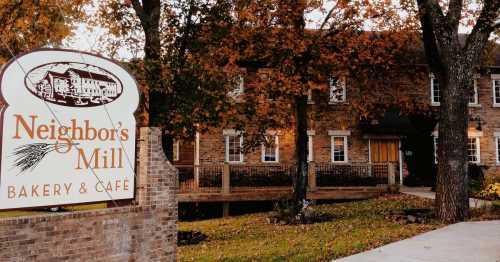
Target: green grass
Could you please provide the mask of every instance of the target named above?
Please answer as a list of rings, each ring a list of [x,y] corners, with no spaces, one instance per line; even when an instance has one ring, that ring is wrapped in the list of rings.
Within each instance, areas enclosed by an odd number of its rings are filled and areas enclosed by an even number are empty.
[[[180,246],[178,256],[180,261],[325,261],[346,256],[435,229],[443,225],[436,222],[428,224],[407,224],[393,220],[390,216],[390,211],[405,208],[414,208],[431,207],[433,202],[415,197],[397,195],[368,200],[353,202],[323,205],[316,207],[321,211],[329,213],[334,217],[331,221],[309,225],[273,225],[266,223],[266,213],[255,214],[193,222],[179,222],[179,230],[193,230],[200,231],[208,236],[208,239],[196,245]]]

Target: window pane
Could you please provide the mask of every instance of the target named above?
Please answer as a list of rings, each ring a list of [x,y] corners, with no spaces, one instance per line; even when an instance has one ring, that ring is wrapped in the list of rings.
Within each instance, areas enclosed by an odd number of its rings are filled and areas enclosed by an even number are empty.
[[[497,162],[499,162],[500,164],[500,138],[498,137],[496,137],[497,149]]]
[[[438,78],[432,78],[432,101],[436,103],[440,102],[440,88],[439,83],[437,79]]]
[[[240,136],[228,136],[228,160],[232,162],[237,162],[241,161],[241,141]]]
[[[276,154],[278,149],[277,146],[276,140],[276,136],[267,136],[266,139],[267,140],[265,144],[264,145],[264,161],[267,162],[272,162],[277,161],[277,156]]]
[[[346,137],[333,137],[333,161],[336,162],[341,162],[345,161],[345,146],[344,140],[345,142]]]
[[[471,162],[478,162],[477,142],[477,140],[479,139],[475,138],[468,138],[468,161]]]
[[[493,81],[494,87],[494,89],[495,103],[500,103],[500,80],[495,80]]]
[[[344,102],[346,98],[345,97],[345,86],[340,79],[335,78],[331,77],[329,82],[330,92],[330,101],[333,102]]]

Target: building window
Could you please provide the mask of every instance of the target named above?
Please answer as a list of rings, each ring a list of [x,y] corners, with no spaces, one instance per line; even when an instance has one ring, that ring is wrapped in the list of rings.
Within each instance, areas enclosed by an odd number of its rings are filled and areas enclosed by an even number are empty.
[[[467,150],[468,152],[468,161],[472,163],[479,163],[480,161],[480,144],[479,137],[469,137],[468,140]]]
[[[341,103],[345,102],[346,100],[346,83],[345,78],[339,78],[331,77],[329,80],[330,100],[329,99],[330,104]]]
[[[479,104],[478,97],[478,80],[476,76],[473,81],[473,89],[474,87],[473,93],[469,98],[469,105],[477,105]]]
[[[265,137],[266,141],[262,144],[262,162],[279,162],[279,140],[277,135],[271,135]]]
[[[243,152],[242,154],[243,137],[240,135],[228,135],[225,137],[226,151],[226,162],[232,163],[243,162]]]
[[[493,105],[499,107],[500,107],[500,79],[495,79],[492,81],[493,91]]]
[[[314,90],[310,89],[308,91],[307,103],[310,104],[314,104],[313,95],[313,91]]]
[[[235,85],[232,91],[231,91],[227,94],[234,99],[236,99],[241,96],[244,92],[244,85],[245,85],[244,81],[244,77],[240,75],[240,76],[237,77],[234,82]]]
[[[348,157],[347,154],[347,136],[332,136],[331,139],[331,144],[332,150],[331,148],[332,154],[332,162],[343,162],[343,163],[347,162]]]
[[[440,86],[437,78],[432,75],[432,73],[430,78],[431,80],[430,85],[431,83],[431,104],[434,105],[439,105],[441,98]]]
[[[469,137],[467,146],[468,160],[471,163],[480,163],[480,137]],[[439,162],[438,161],[438,156],[437,152],[438,148],[438,137],[434,135],[434,151],[435,163]]]
[[[495,139],[496,153],[496,161],[497,165],[500,164],[500,135],[495,135]]]

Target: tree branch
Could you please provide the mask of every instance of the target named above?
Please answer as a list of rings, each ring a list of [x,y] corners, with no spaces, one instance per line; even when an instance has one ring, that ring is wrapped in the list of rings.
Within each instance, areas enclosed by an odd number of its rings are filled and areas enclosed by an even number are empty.
[[[427,60],[432,72],[437,73],[443,70],[441,56],[439,52],[439,47],[437,43],[435,28],[435,18],[433,21],[433,15],[437,12],[431,12],[431,6],[427,0],[417,0],[418,4],[418,8],[422,31],[422,35],[425,53]]]
[[[446,16],[447,19],[449,24],[453,31],[457,31],[459,24],[461,16],[461,12],[463,5],[463,0],[450,0],[449,5],[448,12]]]
[[[145,14],[144,10],[139,0],[131,0],[133,7],[133,8],[135,11],[141,22],[142,23],[146,22],[147,18]]]
[[[482,9],[479,17],[476,23],[466,41],[466,44],[464,49],[470,59],[476,64],[478,63],[481,56],[481,52],[483,52],[484,47],[487,42],[490,35],[496,28],[500,24],[495,21],[500,18],[499,11],[500,13],[500,1],[496,0],[485,0],[484,5]]]

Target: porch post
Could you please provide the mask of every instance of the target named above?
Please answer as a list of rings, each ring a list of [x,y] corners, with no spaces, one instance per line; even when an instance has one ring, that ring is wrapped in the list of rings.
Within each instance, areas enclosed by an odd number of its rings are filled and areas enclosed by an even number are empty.
[[[199,132],[196,132],[195,138],[194,153],[194,187],[195,191],[198,191],[199,187],[199,172],[200,160],[199,156],[200,144],[200,136]]]
[[[222,194],[230,194],[230,167],[228,163],[225,163],[223,167],[222,186]]]
[[[309,190],[311,191],[315,191],[316,189],[316,166],[314,161],[310,161],[309,164],[308,173],[308,177],[309,181],[308,182],[309,186]]]

